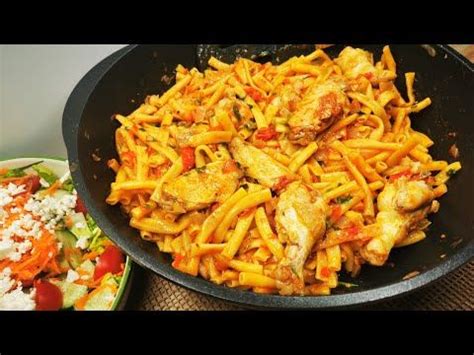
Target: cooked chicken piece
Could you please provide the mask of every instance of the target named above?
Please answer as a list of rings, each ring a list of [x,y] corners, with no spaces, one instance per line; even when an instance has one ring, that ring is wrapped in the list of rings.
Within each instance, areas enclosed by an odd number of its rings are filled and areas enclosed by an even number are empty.
[[[343,106],[346,100],[341,84],[330,81],[323,83],[312,86],[298,104],[295,112],[288,122],[290,129],[289,137],[290,141],[303,145],[307,145],[315,140],[316,136],[334,123],[334,121],[341,117],[343,113]]]
[[[277,190],[286,182],[287,183],[299,178],[290,171],[287,167],[280,163],[261,150],[246,142],[239,138],[234,138],[231,142],[229,146],[230,151],[233,157],[240,165],[244,170],[244,174],[257,180],[263,186]]]
[[[416,228],[417,223],[425,219],[426,215],[430,212],[430,202],[435,198],[432,188],[423,181],[409,181],[403,177],[392,183],[387,184],[379,195],[377,200],[379,212],[376,217],[376,224],[379,230],[378,235],[373,239],[360,251],[363,258],[373,265],[381,266],[385,263],[393,246],[407,237],[410,231]]]
[[[376,74],[376,69],[372,62],[372,58],[370,53],[362,49],[358,48],[347,47],[341,51],[339,55],[334,61],[341,69],[344,75],[349,79],[355,79],[361,75],[365,76],[370,79],[375,78]]]
[[[176,126],[174,125],[170,126],[170,133],[171,137],[175,138],[176,142],[179,147],[184,147],[189,146],[189,141],[191,137],[198,134],[203,133],[208,131],[209,129],[208,125],[203,124],[200,124],[189,127],[185,126]]]
[[[281,262],[277,271],[278,285],[282,294],[303,293],[304,289],[303,267],[305,262],[309,255],[314,244],[324,235],[326,227],[326,217],[328,213],[328,207],[323,197],[315,190],[313,190],[302,182],[292,182],[281,194],[276,209],[275,219],[278,236],[281,241],[286,244],[285,251],[285,257]]]
[[[236,190],[239,185],[239,180],[243,173],[238,169],[234,169],[226,173],[224,167],[227,161],[217,161],[208,164],[203,167],[193,169],[185,173],[174,180],[163,184],[161,192],[161,199],[158,203],[164,210],[174,213],[181,213],[205,208],[216,202],[223,202]]]

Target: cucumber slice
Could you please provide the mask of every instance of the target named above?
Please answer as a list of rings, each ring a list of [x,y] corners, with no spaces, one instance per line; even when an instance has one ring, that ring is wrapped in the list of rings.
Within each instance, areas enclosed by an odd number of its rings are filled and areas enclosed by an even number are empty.
[[[84,307],[85,310],[109,310],[114,302],[116,295],[116,288],[109,285],[101,286],[100,290],[91,296],[87,301]]]
[[[88,246],[89,242],[89,241],[92,237],[92,233],[89,228],[85,217],[83,213],[75,213],[71,215],[72,225],[72,226],[69,230],[80,240],[84,240],[86,241],[85,245],[81,246],[82,250],[84,247]]]
[[[70,267],[74,269],[78,267],[82,262],[82,254],[80,250],[76,248],[76,243],[77,239],[73,234],[66,230],[58,230],[54,232],[58,241],[62,243],[63,247],[62,248],[59,256],[61,260],[66,260],[70,266]]]
[[[68,282],[64,281],[53,281],[52,283],[59,287],[63,295],[63,304],[62,308],[64,309],[72,307],[76,301],[87,294],[88,290],[87,286]]]
[[[95,269],[95,265],[90,260],[86,260],[81,264],[80,265],[76,270],[78,273],[80,270],[80,274],[89,276],[90,279],[92,279]]]

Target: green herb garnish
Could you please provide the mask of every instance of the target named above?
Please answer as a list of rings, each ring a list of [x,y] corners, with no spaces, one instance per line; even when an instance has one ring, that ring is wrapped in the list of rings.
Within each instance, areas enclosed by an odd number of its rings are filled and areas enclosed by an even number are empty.
[[[233,112],[238,121],[239,121],[243,118],[242,117],[240,113],[238,105],[234,104],[233,107]]]
[[[251,120],[249,120],[249,121],[245,123],[244,127],[250,130],[254,130],[258,127],[257,126],[256,122],[255,122]]]
[[[206,166],[201,166],[203,167],[197,167],[193,170],[196,170],[196,172],[201,173],[205,172],[206,170]]]
[[[340,196],[335,199],[335,202],[338,204],[343,204],[350,201],[352,198],[353,197],[349,195],[347,196]]]

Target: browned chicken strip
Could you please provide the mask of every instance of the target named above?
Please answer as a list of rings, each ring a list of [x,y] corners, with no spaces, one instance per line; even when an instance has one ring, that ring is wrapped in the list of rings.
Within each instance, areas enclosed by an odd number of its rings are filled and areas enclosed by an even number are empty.
[[[282,185],[282,181],[290,182],[299,178],[294,174],[285,166],[271,157],[261,150],[246,142],[239,138],[234,138],[229,145],[229,149],[234,159],[239,163],[241,168],[244,169],[244,174],[257,180],[263,186],[273,189],[277,189]]]
[[[159,204],[164,210],[174,213],[183,213],[208,207],[215,202],[222,202],[229,198],[239,185],[239,178],[243,176],[239,169],[226,172],[224,168],[227,161],[217,161],[208,164],[203,167],[193,169],[174,180],[163,184]]]
[[[278,236],[281,241],[286,244],[285,251],[285,257],[281,262],[277,271],[278,284],[281,294],[303,293],[304,289],[303,266],[310,253],[313,246],[324,235],[326,227],[326,217],[328,213],[328,207],[323,197],[316,191],[301,182],[292,182],[281,194],[276,209],[275,219]]]
[[[289,119],[288,124],[290,128],[289,139],[294,143],[306,145],[315,140],[316,136],[327,128],[343,115],[343,106],[346,101],[345,95],[340,84],[330,81],[323,83],[314,85],[310,88],[301,101],[297,104],[297,108],[293,116]]]
[[[416,228],[417,223],[425,219],[426,215],[430,212],[430,202],[435,198],[432,188],[423,181],[409,181],[403,177],[392,183],[388,183],[378,197],[378,207],[379,211],[376,217],[376,222],[379,232],[361,251],[361,256],[371,264],[379,266],[383,265],[387,259],[391,250],[395,244],[406,238],[411,230]]]

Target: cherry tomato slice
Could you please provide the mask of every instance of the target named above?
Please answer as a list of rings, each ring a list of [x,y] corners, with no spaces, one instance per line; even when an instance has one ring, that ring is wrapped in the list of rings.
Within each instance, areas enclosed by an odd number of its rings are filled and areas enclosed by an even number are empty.
[[[36,310],[44,310],[53,311],[58,310],[62,307],[63,303],[63,296],[61,290],[55,285],[47,281],[43,280],[38,280],[34,282],[34,286],[36,290],[35,298],[36,306]]]
[[[124,256],[120,249],[113,245],[108,245],[104,252],[100,255],[94,271],[94,280],[97,280],[107,273],[116,274],[122,270],[122,265],[124,262]]]
[[[75,212],[80,213],[82,212],[84,215],[84,217],[87,213],[87,209],[84,203],[80,198],[78,195],[77,198],[75,209]]]

